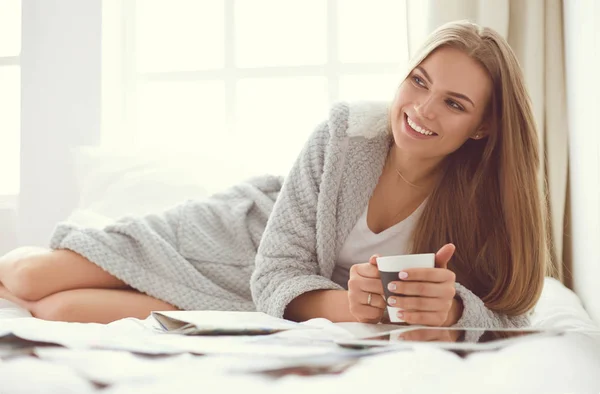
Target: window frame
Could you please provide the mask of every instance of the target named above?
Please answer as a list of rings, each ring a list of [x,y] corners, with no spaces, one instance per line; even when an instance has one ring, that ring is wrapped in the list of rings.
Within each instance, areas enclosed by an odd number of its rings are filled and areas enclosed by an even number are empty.
[[[132,144],[139,137],[137,123],[137,93],[139,85],[149,82],[166,82],[177,81],[182,82],[205,81],[223,81],[225,85],[225,130],[228,135],[235,135],[236,99],[236,87],[239,80],[247,78],[262,78],[318,76],[326,78],[328,89],[327,101],[329,106],[340,99],[340,78],[347,76],[355,76],[379,74],[399,74],[399,62],[347,63],[342,63],[339,59],[338,16],[337,12],[339,0],[326,0],[327,48],[327,58],[324,65],[256,67],[251,68],[235,66],[235,45],[234,18],[235,0],[223,0],[225,26],[225,51],[224,68],[198,71],[142,72],[136,71],[136,7],[138,0],[121,0],[119,9],[114,9],[112,17],[118,17],[121,22],[119,35],[122,43],[118,55],[121,66],[119,78],[122,83],[116,97],[103,99],[103,105],[114,106],[110,109],[103,108],[103,117],[102,138],[103,144],[111,145],[105,141],[120,141],[120,144]],[[402,36],[402,46],[406,52],[402,60],[407,60],[409,56],[410,37],[408,33]],[[405,1],[405,15],[408,24],[409,1]],[[104,113],[108,109],[113,115],[113,119],[107,119]],[[118,119],[114,119],[114,114],[118,114]]]

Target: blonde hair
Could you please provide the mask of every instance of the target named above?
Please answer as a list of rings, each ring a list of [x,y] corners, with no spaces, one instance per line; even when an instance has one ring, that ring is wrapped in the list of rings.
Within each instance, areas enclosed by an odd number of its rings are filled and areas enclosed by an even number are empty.
[[[457,48],[479,62],[488,72],[493,85],[491,100],[486,111],[487,138],[476,140],[470,139],[457,150],[443,159],[441,176],[413,233],[412,253],[429,253],[449,242],[456,244],[456,251],[448,266],[456,275],[456,280],[479,296],[491,310],[511,315],[517,315],[530,311],[539,300],[545,276],[553,273],[547,224],[547,202],[540,187],[539,141],[530,101],[518,60],[506,41],[495,31],[469,22],[462,21],[445,24],[432,33],[408,66],[410,72],[434,51],[443,46]]]

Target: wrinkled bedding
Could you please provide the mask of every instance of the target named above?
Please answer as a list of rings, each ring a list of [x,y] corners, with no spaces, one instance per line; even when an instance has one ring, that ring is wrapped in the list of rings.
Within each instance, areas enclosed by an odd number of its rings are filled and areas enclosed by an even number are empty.
[[[395,352],[364,358],[341,373],[308,377],[290,375],[275,380],[263,375],[225,372],[233,365],[241,366],[256,363],[256,359],[181,354],[164,358],[139,357],[124,351],[88,349],[42,349],[36,357],[17,357],[0,361],[1,393],[42,392],[71,393],[155,393],[188,390],[192,385],[199,390],[221,387],[220,392],[238,392],[241,388],[250,392],[307,392],[312,389],[321,392],[402,392],[491,393],[522,392],[533,393],[600,392],[600,331],[598,325],[591,320],[576,295],[554,279],[547,278],[542,296],[532,317],[532,326],[584,331],[586,335],[560,338],[543,338],[510,346],[499,351],[476,353],[464,359],[453,353],[430,347],[416,348],[412,351]],[[0,329],[32,323],[35,319],[22,309],[7,301],[0,299]],[[105,327],[98,325],[97,330],[114,327],[127,328],[132,341],[149,322],[135,319],[125,319]],[[103,388],[91,382],[106,382],[109,387]]]

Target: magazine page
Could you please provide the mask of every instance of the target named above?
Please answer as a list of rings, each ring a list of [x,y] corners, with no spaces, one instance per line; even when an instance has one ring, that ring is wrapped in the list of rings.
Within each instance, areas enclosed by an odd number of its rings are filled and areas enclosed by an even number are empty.
[[[167,332],[188,335],[264,335],[288,330],[301,329],[305,328],[301,324],[283,319],[276,318],[260,312],[203,311],[169,311],[159,312],[152,312],[153,318],[157,320]]]

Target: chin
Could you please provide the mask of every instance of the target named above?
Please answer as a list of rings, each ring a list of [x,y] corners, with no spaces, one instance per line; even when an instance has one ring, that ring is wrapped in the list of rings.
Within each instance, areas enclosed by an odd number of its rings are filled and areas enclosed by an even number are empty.
[[[394,145],[404,151],[415,151],[419,150],[418,144],[415,144],[415,141],[408,138],[402,131],[396,130],[398,131],[393,131],[393,135]]]

